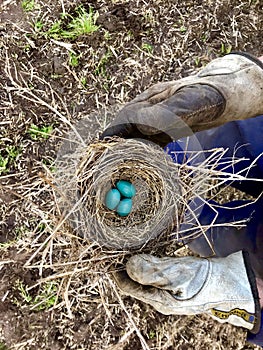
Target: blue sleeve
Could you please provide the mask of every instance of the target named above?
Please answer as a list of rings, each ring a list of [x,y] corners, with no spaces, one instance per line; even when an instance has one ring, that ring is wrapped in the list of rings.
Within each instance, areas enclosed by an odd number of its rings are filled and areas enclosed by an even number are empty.
[[[202,256],[226,256],[241,249],[249,252],[252,268],[257,276],[263,278],[263,198],[256,202],[246,201],[232,201],[223,206],[211,201],[207,204],[199,198],[190,203],[191,209],[186,215],[186,219],[180,228],[183,242],[188,244],[190,249]],[[250,169],[246,176],[252,180],[231,183],[231,185],[243,191],[256,197],[263,193],[263,182],[255,182],[252,178],[263,179],[263,115],[258,117],[242,121],[231,122],[217,128],[197,133],[191,137],[168,144],[165,150],[178,164],[189,160],[191,151],[207,150],[222,147],[226,150],[225,157],[226,162],[233,157],[243,160],[232,166],[223,170],[232,173],[238,173],[246,168]],[[263,347],[263,322],[261,322],[260,332],[256,334],[248,333],[247,341]],[[204,160],[206,152],[200,152],[199,158],[193,158],[197,165]],[[212,226],[205,232],[206,237],[201,233],[198,224]],[[227,223],[243,220],[243,226],[238,228]],[[193,211],[195,215],[191,217]]]
[[[233,166],[229,164],[229,167],[223,170],[230,173],[237,173],[252,166],[246,176],[252,179],[254,178],[263,179],[263,116],[259,116],[257,117],[245,120],[231,122],[219,127],[197,133],[191,137],[182,139],[167,145],[165,150],[168,152],[175,162],[182,163],[191,151],[207,150],[215,148],[223,147],[226,151],[224,158],[227,162],[234,157],[241,160]],[[241,190],[254,196],[258,196],[263,190],[263,182],[246,181],[236,182],[232,185]],[[203,155],[204,158],[207,154],[203,152],[199,157],[199,161]],[[193,161],[197,162],[197,158]]]
[[[185,213],[184,220],[180,227],[182,241],[189,246],[191,250],[200,255],[206,257],[214,255],[223,257],[240,250],[247,250],[253,258],[253,268],[259,277],[263,278],[263,249],[261,249],[263,242],[263,199],[256,202],[246,201],[234,201],[227,203],[222,206],[213,201],[205,202],[200,204],[201,199],[197,199],[196,201],[192,201],[189,205],[191,209]],[[200,225],[207,228],[205,235],[200,234]],[[234,226],[228,223],[238,222],[241,224]]]
[[[263,199],[259,199],[256,203],[241,201],[235,201],[227,203],[222,206],[212,201],[208,203],[200,198],[195,198],[189,205],[192,209],[185,216],[184,222],[181,226],[182,238],[190,247],[194,251],[203,256],[208,256],[214,253],[211,249],[207,242],[208,240],[213,243],[213,247],[217,256],[225,256],[237,250],[248,250],[255,258],[253,263],[259,276],[263,277]],[[224,157],[226,161],[233,157],[246,158],[234,166],[230,166],[228,170],[235,173],[252,164],[254,165],[248,175],[251,178],[256,178],[263,179],[263,115],[258,117],[242,121],[231,122],[220,127],[198,133],[189,138],[178,140],[180,141],[169,143],[165,149],[175,162],[182,163],[188,160],[187,158],[191,156],[191,151],[198,151],[199,157],[194,157],[194,161],[197,165],[204,160],[205,152],[199,152],[202,149],[207,150],[213,148],[222,147],[228,151]],[[248,180],[234,184],[241,189],[250,194],[257,196],[263,192],[263,182],[247,181]],[[213,226],[206,232],[207,238],[200,234],[199,224],[206,226]],[[243,226],[238,228],[227,224],[229,223],[243,220]],[[194,239],[185,240],[190,235]],[[200,236],[196,239],[198,232]],[[256,255],[253,253],[257,251]]]
[[[261,326],[260,330],[257,334],[253,334],[249,332],[248,332],[247,336],[247,340],[248,342],[262,347],[263,349],[263,322],[261,322]],[[263,309],[261,312],[261,320],[263,320]]]

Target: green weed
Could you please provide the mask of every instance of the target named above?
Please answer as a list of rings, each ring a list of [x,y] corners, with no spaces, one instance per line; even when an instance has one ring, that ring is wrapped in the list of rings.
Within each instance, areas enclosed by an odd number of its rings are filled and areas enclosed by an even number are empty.
[[[73,17],[67,14],[63,16],[63,18],[53,24],[51,28],[43,34],[47,37],[55,39],[67,39],[71,40],[75,39],[80,36],[86,34],[90,34],[98,30],[100,26],[96,25],[97,20],[99,15],[97,11],[94,13],[92,8],[90,8],[88,14],[83,7],[79,7],[76,12],[77,12],[77,16]],[[63,25],[63,20],[66,18],[70,18],[69,24]]]
[[[27,52],[29,52],[31,49],[31,45],[30,44],[26,44],[24,47],[24,51]]]
[[[47,310],[54,306],[57,299],[57,284],[53,282],[47,282],[41,286],[38,294],[34,297],[29,293],[27,288],[25,284],[18,279],[15,286],[19,294],[19,298],[14,298],[14,304],[21,307],[24,306],[29,306],[33,309],[38,311]]]
[[[40,138],[48,139],[53,131],[53,125],[45,126],[40,127],[33,124],[32,123],[30,127],[28,130],[28,134],[30,135],[31,139],[35,140],[42,139]]]
[[[9,160],[8,157],[3,157],[0,153],[0,176],[3,172],[4,173],[8,171],[8,164]]]
[[[21,152],[21,149],[16,147],[17,146],[7,146],[0,154],[0,175],[9,171],[9,166],[13,164]]]
[[[142,45],[142,50],[146,51],[146,52],[151,54],[153,51],[153,46],[151,44],[145,43],[143,44]]]
[[[152,339],[154,339],[156,336],[156,332],[154,330],[150,330],[149,334],[149,338]]]
[[[80,36],[81,35],[86,34],[90,34],[98,30],[100,28],[96,24],[99,15],[98,12],[94,13],[92,8],[89,9],[89,13],[87,13],[81,6],[78,10],[78,15],[76,18],[72,18],[71,22],[68,25],[67,30],[62,31],[62,37],[65,38],[73,39]]]
[[[180,32],[183,33],[184,33],[188,30],[187,29],[186,27],[182,25],[180,28]]]
[[[57,167],[55,165],[54,159],[50,158],[43,158],[42,161],[43,165],[48,168],[48,169],[51,173],[55,173],[57,171]]]
[[[33,304],[34,302],[34,306],[33,308],[38,310],[39,311],[43,310],[47,310],[54,306],[57,298],[57,286],[58,285],[53,282],[46,282],[43,286],[40,292],[34,299]]]
[[[21,297],[23,305],[25,303],[27,304],[31,302],[33,298],[32,297],[28,292],[26,289],[25,285],[21,281],[17,281],[16,286],[16,287],[19,292],[20,297]]]
[[[42,20],[36,20],[38,21],[34,22],[34,31],[37,32],[41,32],[44,26],[44,24]]]
[[[35,1],[33,0],[23,0],[21,4],[22,8],[25,12],[29,12],[33,10],[34,10],[35,6]]]
[[[2,342],[0,340],[0,350],[8,350],[7,346]]]
[[[61,37],[62,28],[61,27],[62,23],[60,19],[59,21],[55,22],[49,30],[44,33],[45,36],[49,38],[58,39],[62,38]]]
[[[7,146],[6,149],[6,151],[10,160],[14,160],[18,157],[21,152],[21,149],[16,147],[17,146]]]
[[[127,40],[132,40],[130,39],[134,38],[134,35],[132,31],[130,29],[127,33],[127,37],[126,35]]]
[[[79,64],[79,57],[80,59],[81,55],[78,56],[71,52],[69,54],[69,65],[73,67],[77,67]]]
[[[81,85],[85,88],[87,85],[87,78],[86,77],[82,77],[80,80]]]
[[[194,60],[196,66],[199,67],[201,63],[201,58],[200,57],[196,57]]]
[[[206,43],[204,42],[206,42],[208,38],[207,34],[203,34],[201,37],[202,42]]]
[[[106,76],[106,66],[109,60],[112,56],[112,54],[109,50],[107,53],[102,56],[95,70],[95,75],[99,75]]]
[[[232,50],[232,45],[227,45],[227,46],[223,43],[221,44],[221,48],[220,50],[222,55],[229,54]]]
[[[105,31],[104,35],[104,39],[106,40],[110,40],[111,38],[111,33],[110,35],[109,31]]]

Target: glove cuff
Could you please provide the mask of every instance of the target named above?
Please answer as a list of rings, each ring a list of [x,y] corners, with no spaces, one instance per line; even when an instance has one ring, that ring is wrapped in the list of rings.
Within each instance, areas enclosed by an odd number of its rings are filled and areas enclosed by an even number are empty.
[[[262,61],[253,55],[249,53],[241,51],[233,51],[228,55],[233,54],[239,55],[245,57],[249,59],[253,62],[257,64],[262,70],[263,68],[263,61]]]
[[[260,301],[257,287],[256,278],[255,274],[251,266],[250,260],[249,253],[245,251],[242,251],[243,255],[245,267],[247,272],[248,280],[249,281],[254,300],[255,304],[255,317],[254,326],[252,330],[249,331],[254,334],[255,334],[259,332],[261,323],[261,314]]]
[[[259,332],[261,321],[261,314],[258,291],[257,288],[255,275],[251,267],[250,262],[249,253],[242,251],[230,255],[223,260],[225,263],[225,267],[228,271],[229,278],[229,290],[225,292],[225,300],[222,304],[220,303],[213,308],[211,308],[208,312],[213,318],[222,323],[227,322],[236,326],[240,326],[249,329],[251,333],[255,334]],[[220,259],[220,258],[211,259],[211,260]],[[232,281],[232,287],[230,281]],[[232,296],[232,300],[229,302]]]
[[[222,94],[226,102],[226,106],[224,112],[220,117],[220,122],[225,123],[234,120],[251,118],[262,114],[263,110],[263,101],[262,97],[263,81],[263,71],[262,63],[254,57],[245,53],[231,53],[223,57],[216,59],[208,64],[204,69],[200,71],[197,75],[203,82],[214,87]]]

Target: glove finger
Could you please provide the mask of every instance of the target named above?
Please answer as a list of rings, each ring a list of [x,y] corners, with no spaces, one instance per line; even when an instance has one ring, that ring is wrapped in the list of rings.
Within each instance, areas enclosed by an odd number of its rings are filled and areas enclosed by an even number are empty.
[[[169,82],[163,82],[157,83],[153,85],[143,92],[135,97],[129,104],[130,104],[147,101],[151,98],[151,103],[158,103],[164,100],[169,96],[170,92],[170,90],[174,84],[174,80]]]
[[[118,272],[113,274],[114,279],[116,283],[119,288],[124,294],[132,297],[148,304],[154,307],[158,311],[166,315],[173,314],[174,312],[174,306],[175,300],[173,296],[168,292],[164,290],[148,286],[144,286],[136,282],[129,278],[128,274],[125,272]]]
[[[158,258],[151,255],[141,254],[130,258],[126,265],[127,272],[130,278],[143,285],[146,285],[164,289],[172,292],[175,298],[180,300],[189,299],[198,293],[206,281],[209,271],[209,264],[208,260],[194,257],[189,257],[171,258],[167,257],[163,258]]]
[[[147,131],[145,134],[137,129],[137,125],[133,124],[121,124],[123,125],[111,126],[111,125],[106,129],[103,132],[98,139],[102,140],[108,137],[111,137],[118,136],[125,139],[130,138],[138,139],[142,139],[150,141],[158,145],[163,148],[170,142],[172,141],[171,137],[168,135],[164,133],[158,133],[154,135],[147,135]],[[149,126],[145,126],[146,130]]]
[[[136,134],[137,130],[136,126],[127,122],[122,122],[124,123],[113,124],[115,123],[110,124],[103,132],[100,137],[101,140],[107,137],[120,136],[118,137],[126,138],[131,137]]]
[[[126,105],[118,114],[116,118],[104,132],[101,137],[102,139],[108,136],[119,136],[125,138],[142,138],[153,142],[163,147],[173,140],[177,140],[186,136],[192,135],[192,131],[187,124],[180,117],[175,114],[174,105],[157,104],[153,104],[146,102],[131,103]]]

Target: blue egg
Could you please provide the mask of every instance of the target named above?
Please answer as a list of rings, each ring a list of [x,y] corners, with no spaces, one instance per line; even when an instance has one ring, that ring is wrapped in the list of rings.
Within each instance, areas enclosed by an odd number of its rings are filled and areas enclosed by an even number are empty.
[[[118,189],[122,196],[127,198],[131,198],[136,195],[136,190],[133,184],[128,181],[122,180],[121,180],[116,183],[117,190]]]
[[[120,201],[121,195],[118,189],[111,189],[106,193],[105,200],[105,204],[108,209],[113,210],[117,207]]]
[[[122,217],[125,216],[126,216],[131,212],[132,206],[132,199],[128,198],[124,198],[126,199],[122,199],[116,209],[118,215]]]

